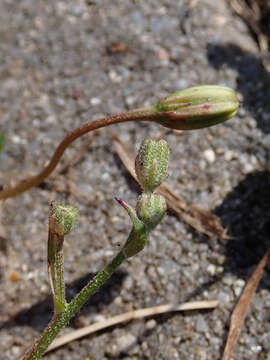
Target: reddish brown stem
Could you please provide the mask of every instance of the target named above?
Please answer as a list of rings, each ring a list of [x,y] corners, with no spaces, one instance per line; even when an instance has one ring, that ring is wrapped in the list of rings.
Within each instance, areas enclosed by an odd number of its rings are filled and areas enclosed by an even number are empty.
[[[154,113],[153,108],[145,108],[123,113],[114,115],[91,122],[87,123],[76,129],[67,134],[55,151],[49,163],[40,173],[36,175],[23,180],[14,186],[0,191],[0,200],[6,199],[10,197],[14,197],[27,190],[31,188],[40,184],[46,178],[50,175],[57,165],[63,154],[70,144],[78,138],[85,134],[94,130],[114,124],[131,121],[152,121],[157,118],[158,115]]]

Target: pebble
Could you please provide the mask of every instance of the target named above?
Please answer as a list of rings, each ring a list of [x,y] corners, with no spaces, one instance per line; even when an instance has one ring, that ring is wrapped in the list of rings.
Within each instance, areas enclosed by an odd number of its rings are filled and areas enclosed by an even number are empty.
[[[224,153],[224,157],[225,161],[229,162],[230,161],[235,157],[234,153],[232,153],[234,152],[229,150]]]
[[[113,352],[110,353],[115,356],[120,353],[128,351],[130,347],[136,343],[136,337],[132,334],[128,332],[127,332],[123,335],[122,335],[117,338],[116,337],[115,343],[113,347]]]
[[[203,152],[205,159],[209,162],[207,163],[212,163],[210,164],[214,163],[216,158],[215,153],[213,150],[214,149],[208,149]]]
[[[215,275],[217,271],[216,266],[213,264],[209,264],[207,268],[207,272],[211,275]]]
[[[101,99],[96,97],[94,97],[90,99],[90,101],[91,105],[96,106],[101,104]]]
[[[150,319],[152,320],[147,321],[145,326],[146,326],[147,329],[150,330],[156,327],[157,324],[155,320],[154,319]]]
[[[233,284],[233,289],[235,296],[239,297],[245,285],[245,281],[241,279],[236,280]]]
[[[231,299],[230,295],[228,293],[221,291],[220,291],[217,296],[218,300],[223,303],[227,304],[230,303]]]
[[[196,318],[196,323],[195,328],[196,326],[196,331],[201,332],[199,333],[204,333],[208,331],[208,325],[203,316],[202,315],[198,315],[197,320]]]

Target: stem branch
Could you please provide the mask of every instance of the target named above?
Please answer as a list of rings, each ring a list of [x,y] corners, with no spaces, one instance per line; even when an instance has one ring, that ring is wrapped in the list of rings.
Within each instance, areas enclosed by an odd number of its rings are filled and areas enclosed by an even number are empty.
[[[121,264],[125,259],[122,249],[109,264],[90,281],[70,303],[69,303],[64,311],[57,313],[55,313],[52,319],[45,329],[41,335],[33,345],[20,360],[38,360],[42,355],[47,348],[52,342],[61,330],[80,309],[94,293],[96,293],[101,286],[110,278],[113,273]]]
[[[67,148],[70,144],[78,138],[87,133],[103,127],[105,127],[114,124],[131,121],[152,121],[156,119],[159,115],[155,113],[152,107],[135,110],[110,116],[91,122],[85,124],[68,133],[62,141],[58,146],[53,155],[49,163],[40,173],[36,175],[23,180],[13,187],[9,187],[1,191],[0,192],[0,200],[6,199],[10,197],[14,197],[27,190],[31,188],[40,184],[46,178],[50,175],[57,165],[60,159]]]

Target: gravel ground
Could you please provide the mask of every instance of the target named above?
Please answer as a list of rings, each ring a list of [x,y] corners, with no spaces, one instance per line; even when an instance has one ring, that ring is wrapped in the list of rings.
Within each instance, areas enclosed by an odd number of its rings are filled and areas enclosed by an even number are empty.
[[[270,230],[270,187],[268,154],[270,146],[270,76],[262,66],[255,43],[244,23],[232,14],[225,1],[202,0],[188,13],[188,1],[156,0],[141,1],[121,0],[71,1],[47,0],[2,0],[0,6],[0,110],[2,131],[7,134],[7,143],[0,164],[0,184],[15,182],[24,175],[38,171],[49,158],[66,132],[87,121],[124,110],[147,105],[176,90],[199,84],[222,84],[237,89],[243,105],[234,119],[210,129],[181,133],[166,131],[153,123],[117,125],[111,127],[135,152],[143,138],[162,135],[172,148],[168,184],[190,204],[194,203],[219,215],[233,240],[209,239],[197,233],[169,214],[153,234],[146,249],[142,253],[126,262],[101,292],[95,296],[64,332],[129,310],[161,304],[203,299],[218,299],[221,305],[213,311],[203,311],[161,316],[111,328],[70,344],[43,358],[48,360],[155,359],[220,360],[228,325],[229,315],[246,281],[268,245]],[[65,262],[69,297],[73,296],[88,278],[104,266],[118,249],[118,244],[124,242],[130,227],[129,219],[113,198],[117,195],[131,204],[136,204],[137,189],[113,151],[110,134],[103,130],[89,149],[85,158],[64,176],[57,178],[16,198],[5,200],[2,210],[2,220],[7,236],[1,240],[0,261],[1,270],[0,287],[1,360],[16,359],[50,319],[52,310],[46,265],[46,248],[48,205],[52,198],[78,206],[80,214],[80,226],[66,239]],[[259,289],[254,297],[235,355],[237,360],[270,359],[269,286],[269,270],[264,276]],[[71,159],[83,140],[79,140],[65,155],[65,160]],[[74,182],[82,195],[70,194],[68,181]]]

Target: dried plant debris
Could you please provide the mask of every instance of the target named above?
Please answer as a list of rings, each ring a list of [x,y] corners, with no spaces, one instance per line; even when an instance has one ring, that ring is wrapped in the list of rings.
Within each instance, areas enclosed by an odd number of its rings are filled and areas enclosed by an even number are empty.
[[[269,51],[270,39],[270,2],[263,0],[230,0],[231,5],[235,11],[250,27],[256,36],[258,41],[259,47],[262,53],[265,54]]]
[[[136,319],[145,318],[145,317],[154,316],[170,312],[187,311],[198,310],[213,309],[218,306],[218,300],[206,300],[204,301],[196,301],[192,302],[184,303],[180,305],[167,304],[155,306],[154,307],[135,310],[130,311],[90,325],[74,331],[60,337],[53,342],[49,347],[46,352],[54,350],[68,343],[109,327],[126,322]]]
[[[223,355],[222,360],[228,360],[232,359],[232,354],[241,332],[244,322],[252,297],[255,292],[264,272],[265,268],[269,262],[270,258],[270,250],[268,249],[256,268],[252,275],[248,281],[242,293],[238,302],[233,311],[231,318],[229,332],[226,344]]]
[[[228,239],[227,231],[222,226],[220,218],[205,210],[201,209],[197,206],[194,205],[190,206],[165,183],[163,183],[158,189],[158,193],[164,196],[167,201],[168,209],[176,215],[180,219],[197,231],[210,237],[214,236],[223,239]],[[126,146],[116,134],[110,131],[112,136],[115,149],[117,154],[126,168],[135,180],[137,180],[133,164],[134,164],[134,156]]]

